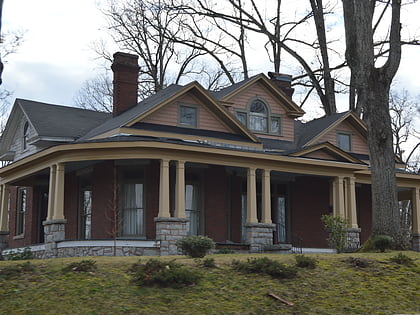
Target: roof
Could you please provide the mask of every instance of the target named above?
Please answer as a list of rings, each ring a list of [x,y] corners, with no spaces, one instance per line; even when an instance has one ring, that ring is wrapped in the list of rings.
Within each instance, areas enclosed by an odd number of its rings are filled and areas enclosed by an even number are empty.
[[[111,114],[97,111],[59,105],[55,105],[22,99],[16,99],[16,103],[20,106],[23,112],[39,136],[70,137],[77,138],[83,135],[96,126],[109,118]]]

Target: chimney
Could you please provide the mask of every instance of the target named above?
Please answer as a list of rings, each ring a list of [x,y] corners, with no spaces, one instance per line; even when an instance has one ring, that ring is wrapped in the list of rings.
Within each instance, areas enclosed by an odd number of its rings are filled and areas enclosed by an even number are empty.
[[[281,90],[287,95],[288,95],[291,99],[294,92],[294,88],[291,87],[292,76],[290,75],[272,72],[268,72],[268,74],[272,82]]]
[[[113,116],[116,116],[129,109],[137,104],[138,78],[139,69],[138,62],[138,56],[122,52],[118,52],[113,55],[114,60],[111,68],[114,74],[113,83]]]

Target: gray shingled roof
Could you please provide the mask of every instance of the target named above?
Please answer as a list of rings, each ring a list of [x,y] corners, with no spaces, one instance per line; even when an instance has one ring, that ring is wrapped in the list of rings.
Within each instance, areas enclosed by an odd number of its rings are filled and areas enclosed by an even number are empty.
[[[102,123],[110,117],[109,113],[100,112],[78,108],[65,106],[55,105],[28,100],[20,99],[16,99],[16,101],[20,106],[39,136],[62,137],[78,138],[86,133],[93,128]]]
[[[323,131],[330,126],[347,114],[349,112],[344,112],[342,113],[337,113],[329,116],[325,116],[317,119],[315,119],[306,123],[296,122],[295,125],[295,135],[298,140],[297,144],[298,148],[303,146],[317,136]]]
[[[139,116],[145,112],[158,105],[165,100],[180,91],[185,87],[183,86],[173,84],[169,86],[144,100],[121,114],[110,119],[92,130],[80,139],[80,141],[83,141],[100,134],[120,127],[124,125],[130,121],[134,118]]]

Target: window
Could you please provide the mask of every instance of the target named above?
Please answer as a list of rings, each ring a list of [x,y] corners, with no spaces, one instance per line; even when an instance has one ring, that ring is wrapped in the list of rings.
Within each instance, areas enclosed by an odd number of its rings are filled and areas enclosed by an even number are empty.
[[[23,137],[22,142],[23,140],[23,150],[26,150],[28,145],[29,130],[29,126],[28,122],[25,122],[23,130]]]
[[[337,146],[341,149],[345,151],[351,151],[351,134],[347,133],[338,133],[337,136]]]
[[[188,235],[199,235],[201,230],[201,215],[199,197],[199,188],[197,184],[186,184],[185,191],[185,196],[186,216],[189,220],[187,224],[187,231]]]
[[[91,239],[91,233],[92,211],[92,190],[89,188],[83,188],[81,191],[80,218],[80,238],[83,239]]]
[[[257,131],[267,132],[267,121],[268,113],[266,105],[260,100],[254,100],[251,105],[250,107],[250,111],[249,116],[250,116],[249,125],[250,129]]]
[[[123,183],[123,196],[121,213],[122,217],[122,223],[121,232],[122,236],[133,236],[140,237],[145,236],[144,217],[144,201],[143,184],[138,182]]]
[[[272,115],[269,107],[265,102],[259,99],[255,99],[249,104],[248,112],[240,110],[236,111],[236,116],[239,121],[245,126],[252,130],[261,133],[281,135],[281,117],[278,115]]]
[[[24,235],[25,216],[27,204],[27,193],[26,188],[19,188],[17,194],[17,205],[16,226],[15,235]]]
[[[181,105],[179,107],[179,123],[181,126],[192,127],[196,128],[197,126],[197,111],[198,111],[197,107]]]

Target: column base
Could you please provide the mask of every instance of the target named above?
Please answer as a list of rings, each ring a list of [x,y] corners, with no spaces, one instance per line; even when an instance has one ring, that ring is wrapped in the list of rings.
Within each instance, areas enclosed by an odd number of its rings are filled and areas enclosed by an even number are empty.
[[[44,229],[45,245],[44,258],[57,258],[57,242],[65,239],[65,225],[68,220],[62,219],[58,220],[48,220],[43,222]]]
[[[349,228],[348,230],[347,228],[346,242],[345,249],[344,247],[344,252],[351,253],[349,252],[354,252],[360,248],[360,235],[361,229],[359,228]]]
[[[164,256],[169,255],[177,255],[181,254],[176,245],[176,241],[183,238],[183,237],[187,236],[187,223],[189,220],[185,218],[176,218],[170,217],[166,218],[162,217],[157,217],[153,220],[156,222],[156,239],[160,241],[160,255]]]
[[[412,237],[412,250],[419,252],[420,252],[420,234],[413,234]]]
[[[275,224],[263,223],[247,223],[246,226],[247,230],[246,233],[246,237],[247,241],[250,245],[249,251],[252,253],[258,253],[263,252],[265,247],[268,246],[273,245],[273,231],[275,231]]]

